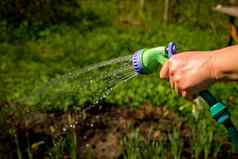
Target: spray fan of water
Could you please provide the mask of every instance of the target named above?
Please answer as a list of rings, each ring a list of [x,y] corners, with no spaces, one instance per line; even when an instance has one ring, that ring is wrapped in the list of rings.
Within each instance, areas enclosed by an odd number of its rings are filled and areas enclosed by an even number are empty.
[[[71,106],[81,106],[86,103],[93,104],[97,104],[101,100],[107,97],[114,87],[136,76],[135,72],[132,65],[131,56],[125,56],[102,62],[97,64],[91,65],[87,67],[70,72],[51,80],[46,84],[42,87],[38,89],[30,95],[27,99],[26,103],[31,105],[52,106],[62,106],[66,107]]]

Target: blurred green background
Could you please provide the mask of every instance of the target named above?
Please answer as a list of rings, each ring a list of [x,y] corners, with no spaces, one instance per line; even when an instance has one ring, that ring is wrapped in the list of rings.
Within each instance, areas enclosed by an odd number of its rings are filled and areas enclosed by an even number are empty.
[[[1,87],[0,96],[0,101],[15,101],[33,92],[33,90],[41,86],[50,79],[66,73],[76,68],[82,68],[87,65],[125,55],[133,54],[137,49],[151,47],[167,45],[168,41],[173,41],[177,44],[178,52],[189,50],[211,50],[225,47],[227,42],[227,25],[228,17],[220,13],[214,12],[211,8],[220,3],[226,4],[226,1],[214,0],[202,0],[198,1],[188,0],[169,0],[166,11],[166,1],[158,0],[126,0],[122,1],[114,0],[81,0],[59,1],[53,0],[49,1],[45,0],[30,1],[24,0],[8,0],[0,2],[0,17],[1,15],[0,28],[1,32],[0,37],[0,83]],[[169,88],[167,83],[160,81],[158,76],[159,71],[153,75],[132,80],[128,83],[116,88],[107,99],[111,103],[118,105],[125,105],[138,106],[147,101],[157,106],[164,105],[180,110],[186,107],[190,108],[192,104],[175,95],[174,91]],[[218,84],[211,89],[215,95],[231,107],[237,105],[238,99],[232,97],[237,95],[237,86],[234,84]],[[48,107],[42,109],[48,111],[57,109],[62,110],[60,107],[54,108]]]

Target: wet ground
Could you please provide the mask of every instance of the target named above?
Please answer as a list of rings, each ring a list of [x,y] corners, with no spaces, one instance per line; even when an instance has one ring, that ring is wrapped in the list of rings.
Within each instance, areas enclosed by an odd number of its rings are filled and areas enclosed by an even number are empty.
[[[5,121],[1,121],[2,129],[0,133],[0,158],[17,158],[19,155],[19,151],[23,158],[28,158],[32,155],[35,158],[49,158],[54,153],[62,153],[63,158],[70,158],[71,149],[75,149],[75,157],[84,159],[88,158],[107,159],[122,158],[123,150],[122,139],[129,135],[137,129],[143,138],[145,143],[150,140],[154,140],[159,142],[168,138],[168,136],[175,128],[180,130],[180,137],[184,147],[181,154],[186,158],[191,158],[191,146],[189,139],[191,136],[191,129],[185,120],[174,112],[163,107],[153,107],[149,104],[146,104],[137,109],[133,109],[129,107],[114,107],[109,104],[105,104],[102,106],[98,105],[89,107],[82,112],[63,113],[59,112],[49,113],[29,112],[26,110],[22,110],[15,112],[6,112]],[[65,141],[70,142],[68,147],[62,146],[60,144],[68,145],[66,144],[64,139],[66,138],[70,140]],[[3,103],[4,107],[11,107],[10,103]],[[57,147],[54,151],[53,147]]]

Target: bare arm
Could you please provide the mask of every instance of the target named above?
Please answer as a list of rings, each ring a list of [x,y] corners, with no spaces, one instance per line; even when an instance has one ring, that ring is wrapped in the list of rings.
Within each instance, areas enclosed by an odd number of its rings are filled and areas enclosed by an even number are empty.
[[[161,70],[160,75],[161,79],[169,79],[171,87],[175,89],[178,95],[181,95],[188,98],[191,98],[196,95],[202,90],[207,89],[209,85],[217,81],[229,81],[238,80],[238,46],[228,47],[223,49],[212,51],[199,51],[185,52],[178,54],[174,56],[165,63]]]
[[[212,69],[214,70],[214,76],[216,80],[227,81],[238,80],[238,45],[236,46],[228,47],[226,48],[214,51],[214,56]]]

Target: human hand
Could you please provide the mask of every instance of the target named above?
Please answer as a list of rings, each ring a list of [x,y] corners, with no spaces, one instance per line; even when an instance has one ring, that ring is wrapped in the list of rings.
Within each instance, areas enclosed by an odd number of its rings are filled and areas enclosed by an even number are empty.
[[[213,72],[213,54],[209,52],[186,52],[178,54],[177,54],[172,57],[165,63],[161,69],[160,74],[160,78],[163,79],[169,79],[171,87],[175,89],[176,93],[181,96],[185,97],[189,99],[193,99],[196,95],[197,96],[200,91],[207,89],[209,85],[215,81],[214,75]]]

